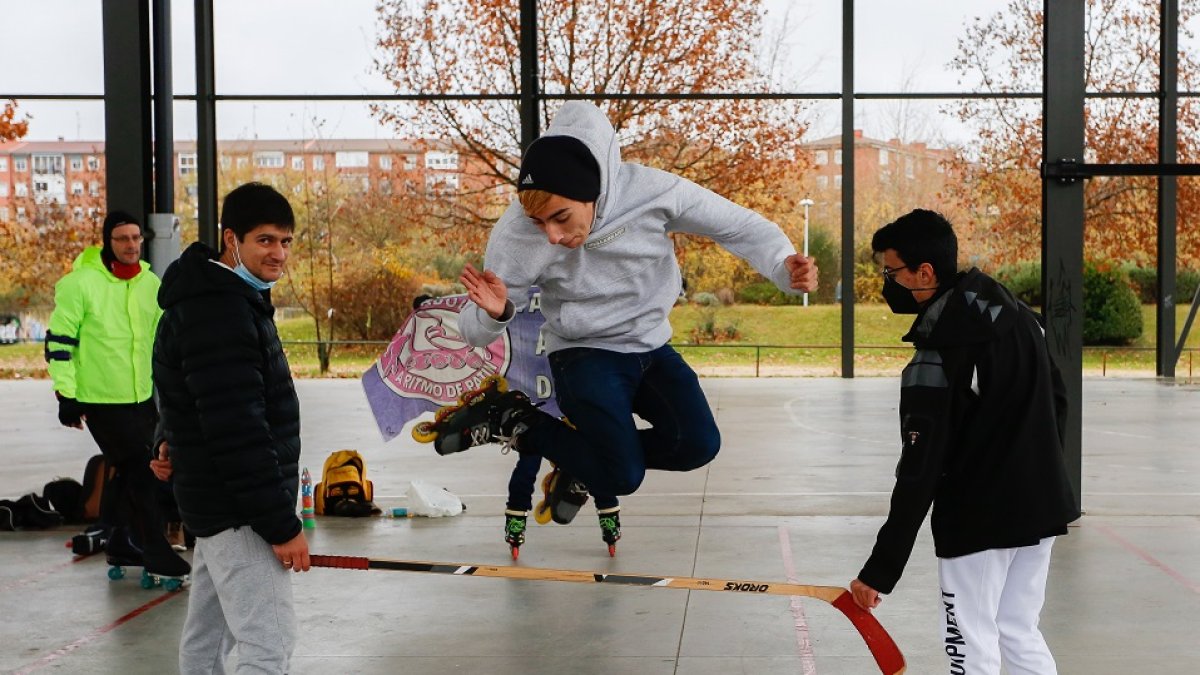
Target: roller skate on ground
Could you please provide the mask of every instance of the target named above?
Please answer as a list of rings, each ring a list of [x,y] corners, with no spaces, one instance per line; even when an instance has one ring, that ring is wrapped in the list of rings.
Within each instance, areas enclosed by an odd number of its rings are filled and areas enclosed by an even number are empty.
[[[412,432],[414,440],[424,443],[433,442],[437,452],[442,455],[460,452],[474,446],[501,441],[506,449],[512,447],[517,435],[526,430],[522,420],[536,409],[525,393],[508,389],[507,381],[501,376],[493,375],[484,379],[479,388],[462,394],[457,404],[441,408],[436,414],[434,421],[417,423]]]
[[[517,560],[519,556],[519,548],[525,541],[525,535],[527,512],[522,510],[505,509],[505,541],[509,544],[513,560]]]
[[[179,591],[189,580],[191,565],[172,551],[170,556],[164,556],[162,560],[154,560],[147,558],[141,579],[141,588],[148,589],[161,587],[168,591]]]
[[[569,524],[589,497],[586,486],[574,479],[555,465],[542,481],[544,497],[535,507],[535,520],[540,524],[546,524],[552,520],[559,524]]]
[[[603,539],[607,545],[610,557],[615,557],[616,549],[616,543],[621,537],[620,520],[619,516],[620,506],[598,510],[597,513]]]
[[[116,581],[126,577],[126,567],[142,567],[143,571],[140,580],[142,588],[149,589],[160,586],[169,591],[175,591],[181,589],[188,579],[191,569],[190,564],[167,546],[164,539],[165,550],[154,555],[149,555],[132,541],[127,528],[114,528],[106,549],[106,559],[109,566],[108,575],[111,580]]]
[[[124,527],[114,527],[105,548],[106,554],[106,561],[109,566],[108,575],[111,580],[118,580],[125,577],[125,567],[141,567],[145,564],[143,550],[132,541],[128,529]]]
[[[110,534],[108,527],[101,525],[92,525],[79,534],[75,535],[66,545],[74,555],[89,555],[104,551]]]

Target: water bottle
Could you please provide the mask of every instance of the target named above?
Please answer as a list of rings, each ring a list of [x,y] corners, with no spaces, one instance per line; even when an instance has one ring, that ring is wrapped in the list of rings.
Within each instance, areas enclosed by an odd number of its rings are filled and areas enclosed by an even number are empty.
[[[384,511],[384,517],[393,518],[412,518],[415,514],[411,513],[406,507],[395,507]]]
[[[302,470],[301,483],[302,507],[301,513],[304,528],[310,529],[315,527],[314,507],[313,496],[313,487],[310,473],[306,467]]]

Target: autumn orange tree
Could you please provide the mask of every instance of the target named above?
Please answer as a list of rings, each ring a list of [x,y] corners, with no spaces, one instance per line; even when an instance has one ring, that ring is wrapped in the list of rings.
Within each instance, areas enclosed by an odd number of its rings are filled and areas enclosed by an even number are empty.
[[[28,119],[16,120],[16,112],[18,105],[15,100],[8,100],[0,111],[0,142],[15,140],[24,136],[28,129]]]
[[[687,101],[646,98],[601,98],[613,94],[681,94],[703,92],[767,92],[772,78],[754,52],[762,34],[763,11],[758,1],[634,2],[630,0],[581,0],[538,4],[539,91],[549,94],[594,95],[617,131],[624,159],[674,172],[771,217],[794,213],[798,194],[776,188],[807,166],[800,149],[806,127],[802,102],[737,99]],[[378,8],[383,30],[377,41],[383,55],[375,65],[400,93],[504,95],[520,92],[518,0],[382,0]],[[459,164],[465,180],[482,199],[441,222],[454,222],[456,236],[479,241],[471,229],[487,231],[512,194],[495,186],[513,183],[518,165],[521,122],[515,100],[427,100],[407,105],[377,105],[373,112],[405,138],[450,138],[466,160]],[[540,125],[544,130],[561,104],[549,100],[542,105]],[[682,256],[689,255],[699,244],[676,240]]]
[[[103,215],[103,175],[98,175],[100,189],[80,195],[68,195],[65,204],[40,199],[31,191],[24,196],[10,198],[11,209],[6,218],[0,218],[0,240],[6,242],[0,257],[0,305],[10,309],[47,308],[53,303],[54,284],[71,269],[72,262],[86,246],[99,243],[101,236],[100,222]],[[9,101],[0,112],[0,142],[16,141],[28,132],[29,118],[16,121],[17,102]]]
[[[1042,106],[1003,98],[964,101],[958,110],[959,117],[977,131],[977,139],[959,168],[965,179],[954,186],[957,197],[991,226],[976,242],[997,265],[1035,257],[1041,245],[1041,186],[1037,168],[1042,158]],[[960,74],[960,83],[990,94],[1042,89],[1043,0],[1011,0],[1004,9],[969,22],[951,65]],[[1088,92],[1156,91],[1159,65],[1159,0],[1088,0],[1085,45],[1085,85]],[[1153,265],[1156,248],[1156,183],[1152,178],[1106,177],[1085,182],[1085,250],[1088,258],[1122,260]],[[1153,98],[1088,98],[1085,117],[1087,161],[1101,163],[1151,163],[1157,158],[1158,104]],[[1179,262],[1190,267],[1200,263],[1200,190],[1194,181],[1180,180],[1179,185]],[[1197,100],[1184,98],[1179,107],[1179,157],[1196,157],[1200,148]],[[1179,52],[1179,90],[1194,90],[1200,78],[1194,53]],[[1194,4],[1180,3],[1181,37],[1197,8]]]

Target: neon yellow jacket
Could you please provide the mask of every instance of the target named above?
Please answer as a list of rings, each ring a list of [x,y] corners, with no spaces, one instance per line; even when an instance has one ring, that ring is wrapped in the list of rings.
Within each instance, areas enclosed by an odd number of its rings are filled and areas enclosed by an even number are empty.
[[[59,394],[87,403],[139,403],[152,397],[152,351],[157,325],[162,313],[157,301],[160,281],[145,261],[141,262],[142,271],[131,280],[120,280],[104,266],[99,245],[84,250],[74,261],[71,272],[58,281],[55,288],[55,307],[49,322],[45,349],[49,373]]]

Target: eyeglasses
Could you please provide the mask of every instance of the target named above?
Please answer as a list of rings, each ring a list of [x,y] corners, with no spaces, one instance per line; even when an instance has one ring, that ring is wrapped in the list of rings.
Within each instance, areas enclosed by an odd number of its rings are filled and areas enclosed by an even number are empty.
[[[881,273],[885,280],[888,279],[895,280],[894,276],[896,272],[906,269],[906,266],[901,265],[894,268],[889,268],[885,266],[881,269]]]
[[[139,244],[144,241],[144,237],[141,235],[129,235],[131,236],[112,237],[111,240],[116,243],[121,244],[131,243],[132,244]]]

